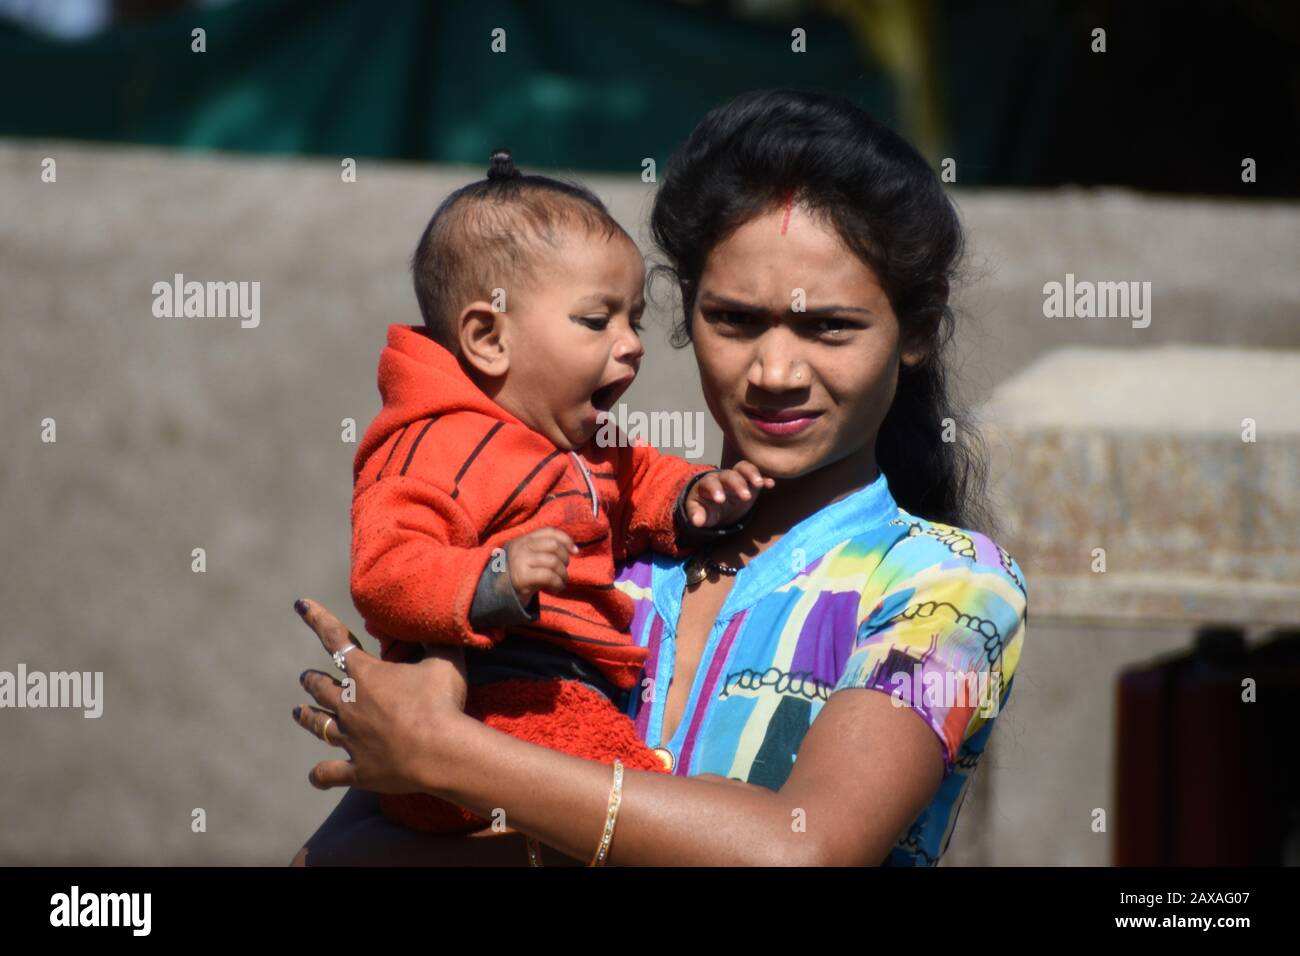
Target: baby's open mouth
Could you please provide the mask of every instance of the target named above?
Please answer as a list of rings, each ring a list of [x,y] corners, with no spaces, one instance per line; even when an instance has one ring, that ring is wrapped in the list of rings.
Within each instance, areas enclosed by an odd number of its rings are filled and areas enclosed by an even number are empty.
[[[590,400],[593,407],[602,412],[608,412],[630,384],[632,378],[626,378],[605,385],[593,392]]]

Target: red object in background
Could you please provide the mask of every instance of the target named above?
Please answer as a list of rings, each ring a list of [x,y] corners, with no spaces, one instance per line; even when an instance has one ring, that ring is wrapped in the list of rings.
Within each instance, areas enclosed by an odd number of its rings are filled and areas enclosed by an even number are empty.
[[[1300,702],[1300,633],[1279,633],[1248,649],[1242,631],[1211,627],[1198,633],[1194,651],[1127,670],[1120,674],[1117,705],[1116,794],[1113,817],[1114,863],[1118,866],[1214,866],[1295,864],[1300,807],[1291,732]],[[1245,678],[1255,680],[1255,701],[1243,701]]]

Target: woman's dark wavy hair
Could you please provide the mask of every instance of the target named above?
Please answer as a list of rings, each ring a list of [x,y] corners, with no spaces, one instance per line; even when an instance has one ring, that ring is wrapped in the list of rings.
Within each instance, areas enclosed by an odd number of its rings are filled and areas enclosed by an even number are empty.
[[[683,313],[672,334],[675,347],[688,345],[699,279],[710,251],[744,223],[794,198],[831,222],[841,238],[878,276],[904,333],[923,334],[931,345],[928,357],[917,366],[901,366],[896,395],[877,437],[876,458],[899,505],[914,515],[963,528],[995,533],[983,496],[988,472],[980,435],[951,406],[945,357],[955,321],[948,295],[965,247],[957,212],[935,173],[914,147],[842,96],[790,90],[751,91],[708,113],[671,160],[657,194],[651,218],[652,236],[666,259],[654,272],[673,276],[681,293]],[[953,441],[942,441],[945,417],[964,422]]]

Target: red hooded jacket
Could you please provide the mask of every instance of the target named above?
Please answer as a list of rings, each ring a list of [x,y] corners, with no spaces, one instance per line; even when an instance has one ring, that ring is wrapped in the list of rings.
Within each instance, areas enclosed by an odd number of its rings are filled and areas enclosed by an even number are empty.
[[[471,381],[454,356],[415,327],[392,325],[379,363],[378,382],[384,406],[363,437],[354,460],[351,594],[369,632],[379,640],[384,659],[405,659],[411,642],[453,643],[488,649],[504,637],[504,628],[477,631],[468,617],[478,584],[495,548],[534,530],[553,526],[565,530],[580,548],[568,564],[568,586],[562,595],[539,594],[539,619],[509,629],[550,641],[591,662],[621,690],[634,686],[647,654],[629,636],[633,602],[613,586],[616,564],[648,547],[680,557],[674,514],[682,489],[695,475],[712,470],[645,447],[587,445],[579,452],[564,452],[496,404]]]

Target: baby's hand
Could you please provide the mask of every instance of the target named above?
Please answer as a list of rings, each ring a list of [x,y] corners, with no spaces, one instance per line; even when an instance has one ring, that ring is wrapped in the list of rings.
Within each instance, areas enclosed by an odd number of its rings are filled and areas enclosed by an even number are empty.
[[[510,580],[522,604],[527,605],[538,590],[557,595],[567,586],[567,567],[571,554],[576,554],[578,549],[569,535],[557,528],[543,528],[509,542],[506,546],[506,555]]]
[[[740,461],[731,469],[724,469],[707,474],[693,485],[684,503],[687,519],[696,527],[726,526],[737,521],[753,506],[754,492],[750,489],[772,488],[775,480],[764,477],[752,463]]]

